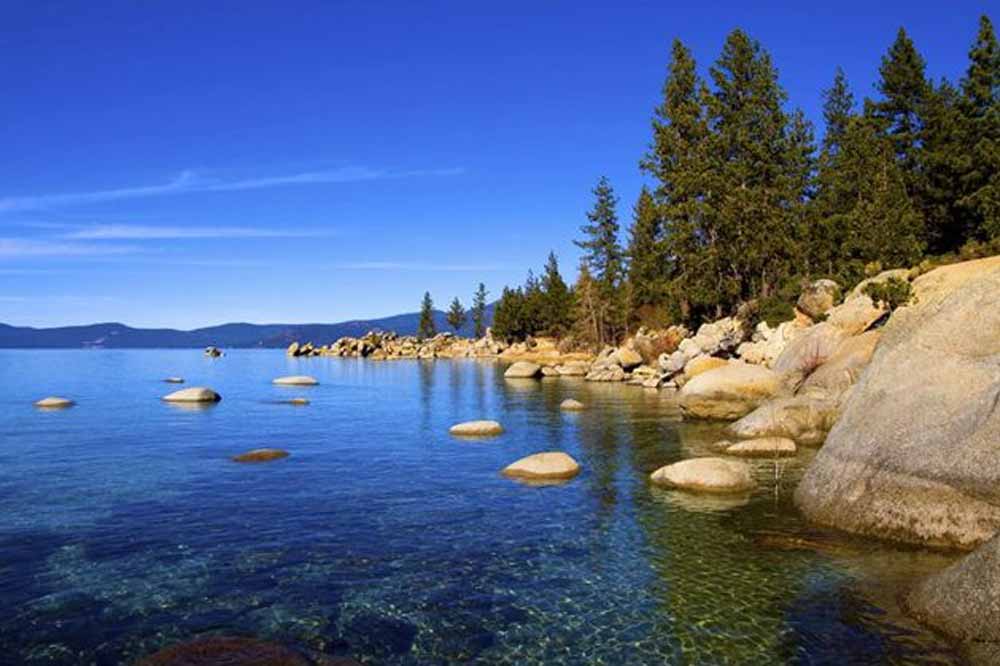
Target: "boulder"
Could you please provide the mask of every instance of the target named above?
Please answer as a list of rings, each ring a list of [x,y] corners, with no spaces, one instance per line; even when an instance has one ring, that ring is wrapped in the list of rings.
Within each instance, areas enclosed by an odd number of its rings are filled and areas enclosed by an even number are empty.
[[[500,423],[490,420],[479,420],[456,424],[449,429],[449,433],[455,436],[477,437],[484,436],[494,436],[502,434],[504,430]]]
[[[798,390],[800,394],[838,399],[856,382],[869,363],[881,336],[881,330],[873,330],[844,340],[830,357],[808,377]]]
[[[672,488],[709,493],[744,493],[754,488],[755,484],[750,467],[745,463],[718,458],[705,457],[686,460],[659,468],[651,476],[651,481],[655,484]]]
[[[821,279],[808,284],[803,290],[796,304],[798,309],[814,320],[822,318],[836,303],[840,296],[840,287],[835,281],[827,279]]]
[[[585,405],[581,402],[577,400],[573,399],[564,399],[560,405],[560,409],[566,411],[579,411],[585,409]]]
[[[543,366],[541,371],[543,377],[556,377],[561,376],[559,372],[555,367],[551,366]]]
[[[919,583],[904,597],[903,604],[905,610],[924,623],[953,638],[963,641],[1000,644],[1000,535],[995,537],[951,566]]]
[[[541,371],[541,366],[535,363],[527,361],[517,361],[508,367],[504,373],[504,377],[509,378],[533,378],[539,375]]]
[[[913,281],[916,303],[897,309],[887,323],[869,366],[846,399],[842,414],[796,490],[795,501],[810,520],[852,532],[913,543],[964,548],[976,547],[1000,531],[1000,458],[997,454],[1000,426],[1000,256],[935,269]]]
[[[504,468],[502,474],[508,477],[530,480],[559,480],[572,478],[580,472],[580,466],[572,457],[563,452],[544,452],[531,455],[521,459]]]
[[[71,407],[75,404],[74,401],[65,398],[53,396],[50,396],[37,401],[34,403],[35,407],[42,409],[63,409]]]
[[[790,439],[781,437],[764,437],[760,438],[747,440],[731,444],[724,450],[727,455],[750,458],[769,458],[793,456],[798,452],[795,442]]]
[[[639,366],[643,363],[643,358],[640,353],[635,350],[628,347],[620,347],[613,355],[613,361],[627,371]]]
[[[615,364],[609,365],[598,365],[596,362],[585,377],[587,381],[598,382],[621,382],[628,378],[627,372],[620,366]]]
[[[178,377],[168,377],[163,380],[166,383],[177,384],[181,384],[185,382],[184,378]]]
[[[205,348],[204,355],[215,358],[221,357],[224,353],[219,348],[212,346]]]
[[[684,368],[684,373],[685,377],[688,381],[701,374],[710,370],[725,366],[729,362],[725,359],[704,355],[700,355],[688,361]]]
[[[286,351],[287,355],[292,357],[297,356],[300,348],[299,342],[294,342],[289,345]]]
[[[843,330],[825,321],[810,328],[790,342],[775,361],[772,367],[776,371],[790,377],[793,384],[797,384],[807,377],[817,368],[828,361],[848,336]]]
[[[221,400],[221,396],[213,390],[203,387],[191,387],[171,393],[161,399],[168,402],[189,403],[213,403]]]
[[[585,376],[589,371],[590,367],[590,363],[583,361],[573,361],[555,367],[561,376]]]
[[[290,376],[280,377],[273,380],[273,384],[287,386],[314,386],[319,384],[318,380],[310,376],[299,375],[301,376]]]
[[[768,401],[727,427],[729,433],[740,438],[756,438],[773,437],[786,438],[805,445],[820,445],[825,440],[828,432],[833,426],[839,413],[837,401],[803,395],[797,395],[792,397],[777,398]]]
[[[701,373],[683,386],[678,395],[679,405],[686,417],[733,420],[747,414],[767,399],[778,394],[783,385],[781,375],[765,367],[738,362],[732,362],[720,367]]]
[[[254,463],[267,462],[285,458],[290,455],[287,451],[279,449],[267,448],[253,450],[233,457],[232,460],[239,463]]]

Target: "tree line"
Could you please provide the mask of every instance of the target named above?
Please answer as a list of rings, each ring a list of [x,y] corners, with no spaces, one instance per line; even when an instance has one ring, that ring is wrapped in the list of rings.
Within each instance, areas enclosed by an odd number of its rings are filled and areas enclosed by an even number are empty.
[[[1000,50],[990,18],[982,16],[960,81],[930,81],[924,59],[902,27],[881,62],[875,96],[857,103],[845,72],[838,68],[823,96],[824,135],[817,144],[811,124],[799,109],[787,109],[788,97],[769,53],[742,29],[731,32],[704,80],[689,48],[679,40],[673,41],[660,103],[653,112],[651,145],[638,164],[651,183],[639,192],[625,244],[621,242],[617,195],[605,177],[593,189],[594,202],[576,244],[583,250],[578,279],[570,289],[560,275],[556,256],[550,254],[540,280],[531,272],[523,287],[505,288],[495,310],[494,333],[510,340],[538,334],[573,337],[581,343],[599,345],[615,342],[638,325],[695,324],[749,307],[762,316],[772,312],[791,315],[790,305],[804,280],[827,277],[849,286],[875,269],[913,266],[926,257],[973,256],[1000,252]]]

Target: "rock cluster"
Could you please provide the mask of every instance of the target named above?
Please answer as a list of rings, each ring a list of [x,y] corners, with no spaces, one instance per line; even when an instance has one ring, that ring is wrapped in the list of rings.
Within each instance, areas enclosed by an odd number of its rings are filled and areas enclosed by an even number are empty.
[[[294,342],[287,348],[287,355],[294,357],[323,356],[369,358],[375,360],[450,358],[473,357],[491,357],[499,355],[507,349],[508,345],[494,338],[488,329],[487,334],[478,340],[465,339],[446,332],[427,339],[421,339],[414,336],[401,336],[391,332],[372,331],[359,338],[343,337],[330,344],[317,347],[310,342],[302,343]]]

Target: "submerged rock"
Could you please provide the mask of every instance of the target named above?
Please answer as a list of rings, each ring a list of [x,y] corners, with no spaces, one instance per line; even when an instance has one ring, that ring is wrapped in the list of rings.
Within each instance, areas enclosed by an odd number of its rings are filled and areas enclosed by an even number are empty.
[[[701,373],[685,384],[678,395],[679,405],[687,417],[714,419],[736,419],[750,412],[765,400],[777,394],[782,388],[782,376],[766,367],[738,362],[735,362]]]
[[[541,371],[541,366],[535,363],[527,361],[518,361],[509,366],[504,373],[504,377],[509,378],[533,378],[539,375]]]
[[[211,389],[203,387],[191,387],[171,393],[161,399],[168,402],[191,403],[213,403],[221,400],[221,396]]]
[[[310,376],[298,375],[300,376],[290,376],[280,377],[273,380],[273,384],[289,386],[314,386],[319,384],[318,380]]]
[[[262,449],[256,449],[233,457],[232,460],[239,463],[250,463],[267,462],[285,458],[290,455],[287,451],[280,449],[264,448]]]
[[[298,652],[280,645],[243,637],[212,636],[193,640],[166,648],[139,661],[137,666],[315,666],[313,662]]]
[[[63,409],[71,407],[76,404],[74,401],[61,397],[52,396],[39,400],[34,403],[35,407],[42,409]]]
[[[740,493],[750,491],[755,485],[750,466],[745,463],[719,458],[707,457],[686,460],[662,467],[653,472],[650,479],[655,484],[678,489],[711,493]]]
[[[566,411],[579,411],[585,409],[585,405],[581,402],[577,400],[573,399],[564,399],[560,405],[560,409]]]
[[[732,444],[725,448],[726,455],[750,458],[765,458],[794,456],[797,452],[797,447],[793,440],[781,437],[764,437],[742,441]]]
[[[298,397],[297,398],[293,398],[287,401],[288,404],[296,406],[306,406],[310,404],[310,402],[307,398]]]
[[[168,377],[163,380],[164,383],[181,384],[186,381],[180,377]]]
[[[495,436],[503,433],[505,431],[499,422],[491,420],[478,420],[474,421],[460,423],[453,426],[448,430],[450,434],[456,436]]]
[[[796,503],[810,520],[856,533],[921,544],[969,548],[984,542],[1000,530],[1000,458],[997,454],[1000,427],[1000,256],[935,269],[913,282],[916,302],[896,310],[885,326],[871,362],[851,392],[825,444],[807,470],[795,494]]]
[[[563,452],[542,452],[525,457],[513,463],[502,470],[502,474],[509,477],[531,480],[555,480],[568,479],[576,476],[580,471],[580,466],[572,457]]]

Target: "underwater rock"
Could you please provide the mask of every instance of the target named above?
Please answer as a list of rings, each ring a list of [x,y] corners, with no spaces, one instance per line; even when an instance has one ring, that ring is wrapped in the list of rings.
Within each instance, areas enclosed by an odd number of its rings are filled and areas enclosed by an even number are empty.
[[[797,451],[795,442],[791,439],[780,437],[761,437],[763,438],[752,439],[732,444],[725,448],[725,454],[733,456],[755,458],[786,457],[795,455]]]
[[[287,451],[280,449],[263,448],[265,449],[256,449],[233,457],[232,460],[239,463],[252,463],[267,462],[285,458],[290,455]]]
[[[280,645],[243,637],[212,636],[193,640],[166,648],[139,661],[137,666],[315,666],[315,662],[308,659],[298,652]]]
[[[577,400],[573,399],[567,399],[562,401],[560,405],[560,409],[566,411],[578,411],[583,410],[587,407],[583,403]]]

